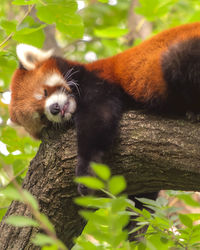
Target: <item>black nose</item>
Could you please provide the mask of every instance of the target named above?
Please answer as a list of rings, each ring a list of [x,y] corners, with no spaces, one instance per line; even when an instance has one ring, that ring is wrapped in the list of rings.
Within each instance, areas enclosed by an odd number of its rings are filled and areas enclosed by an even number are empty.
[[[50,106],[49,108],[52,115],[57,115],[60,111],[60,107],[58,103],[55,103],[51,105]]]

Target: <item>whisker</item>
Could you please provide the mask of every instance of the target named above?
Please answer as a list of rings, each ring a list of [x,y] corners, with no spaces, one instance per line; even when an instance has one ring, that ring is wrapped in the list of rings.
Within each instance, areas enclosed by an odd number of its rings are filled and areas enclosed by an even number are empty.
[[[79,72],[79,70],[73,71],[75,69],[73,67],[67,71],[65,72],[67,73],[62,74],[65,76],[63,77],[67,79],[65,80],[69,80],[69,78],[71,78],[75,73]]]
[[[66,93],[66,90],[63,86],[61,89],[61,93]]]
[[[76,89],[80,97],[80,95],[79,84],[76,82],[71,80],[71,81],[68,82],[69,87],[71,84],[71,86],[75,86]]]
[[[73,67],[67,71],[66,72],[64,75],[65,78],[67,79],[70,75],[72,72],[74,68]]]
[[[80,97],[80,95],[79,85],[74,79],[70,79],[72,76],[78,72],[79,72],[79,70],[75,70],[75,72],[73,67],[67,71],[64,75],[64,77],[66,80],[68,85],[75,86],[76,89]]]
[[[75,74],[79,72],[79,70],[74,71],[73,72],[74,68],[71,68],[71,70],[69,70],[66,75],[66,79],[69,80],[69,78],[70,78]],[[70,71],[69,75],[68,73]]]

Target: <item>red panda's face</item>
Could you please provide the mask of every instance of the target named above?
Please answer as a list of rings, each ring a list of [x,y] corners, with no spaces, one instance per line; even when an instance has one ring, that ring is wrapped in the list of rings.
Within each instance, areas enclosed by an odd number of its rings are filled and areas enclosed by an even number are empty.
[[[61,123],[67,120],[69,120],[76,109],[76,103],[71,90],[67,82],[57,68],[56,63],[54,58],[51,59],[52,51],[45,52],[28,45],[20,44],[17,48],[17,54],[22,66],[21,68],[16,70],[13,76],[11,84],[11,92],[10,115],[11,121],[22,126],[35,138],[40,138],[42,128],[46,126],[49,121],[55,123]]]
[[[47,78],[45,82],[45,86],[47,86],[44,90],[45,98],[46,96],[44,107],[44,113],[49,121],[56,123],[61,123],[66,120],[70,120],[71,116],[75,111],[76,107],[76,103],[71,91],[71,90],[64,79],[61,75],[62,74],[55,73],[51,73]]]

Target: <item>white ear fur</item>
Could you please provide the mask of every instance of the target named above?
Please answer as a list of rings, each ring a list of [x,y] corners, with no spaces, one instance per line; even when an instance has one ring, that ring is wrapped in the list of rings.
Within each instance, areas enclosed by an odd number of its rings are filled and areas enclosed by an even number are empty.
[[[19,60],[22,64],[25,69],[29,70],[33,70],[38,62],[41,62],[51,57],[53,53],[53,49],[46,51],[41,50],[33,46],[25,44],[18,44],[16,48],[16,52]]]

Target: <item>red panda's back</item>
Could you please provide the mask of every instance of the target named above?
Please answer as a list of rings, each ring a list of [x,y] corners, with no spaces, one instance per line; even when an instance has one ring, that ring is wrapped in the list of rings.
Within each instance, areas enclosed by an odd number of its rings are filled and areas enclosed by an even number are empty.
[[[167,85],[163,77],[162,66],[161,67],[162,60],[162,56],[166,50],[167,51],[170,46],[181,41],[188,40],[195,37],[200,37],[200,22],[188,24],[169,29],[160,33],[145,41],[139,45],[125,51],[115,56],[97,61],[86,65],[86,68],[91,71],[96,70],[99,76],[111,82],[121,85],[126,92],[134,97],[135,100],[143,102],[147,102],[154,97],[159,97],[165,99],[167,96]]]

